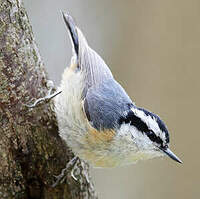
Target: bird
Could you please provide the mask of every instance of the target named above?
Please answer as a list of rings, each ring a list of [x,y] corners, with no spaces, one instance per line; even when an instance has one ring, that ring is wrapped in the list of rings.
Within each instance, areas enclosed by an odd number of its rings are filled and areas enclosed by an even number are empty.
[[[62,92],[56,96],[54,100],[56,117],[58,122],[59,132],[60,136],[72,150],[74,154],[94,167],[99,168],[108,168],[119,167],[133,164],[141,160],[145,160],[157,157],[161,157],[166,155],[177,162],[183,163],[169,148],[169,132],[165,123],[161,120],[159,116],[143,108],[139,107],[133,102],[124,89],[113,76],[111,71],[100,55],[91,48],[82,32],[76,24],[72,16],[67,13],[63,13],[63,18],[68,30],[72,46],[72,57],[69,66],[64,70],[59,88]]]

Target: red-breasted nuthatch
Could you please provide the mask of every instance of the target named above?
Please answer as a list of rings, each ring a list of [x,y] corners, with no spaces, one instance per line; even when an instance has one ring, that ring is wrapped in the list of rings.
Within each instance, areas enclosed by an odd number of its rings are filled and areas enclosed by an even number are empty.
[[[88,162],[95,167],[113,167],[127,165],[138,161],[160,156],[166,154],[174,160],[181,163],[181,161],[169,148],[169,134],[166,125],[157,115],[135,105],[121,86],[114,78],[110,70],[103,60],[88,44],[84,36],[80,30],[76,25],[72,17],[67,14],[63,14],[64,20],[67,26],[72,43],[72,48],[73,54],[70,66],[66,68],[63,74],[60,89],[62,93],[55,97],[55,109],[58,121],[59,131],[60,135],[77,156]]]

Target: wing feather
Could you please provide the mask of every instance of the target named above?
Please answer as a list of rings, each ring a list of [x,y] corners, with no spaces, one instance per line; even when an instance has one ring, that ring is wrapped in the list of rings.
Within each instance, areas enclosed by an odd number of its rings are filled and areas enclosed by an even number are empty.
[[[132,102],[131,100],[122,87],[113,79],[110,79],[99,85],[96,85],[88,89],[88,91],[84,100],[84,107],[85,113],[89,122],[90,122],[93,127],[99,130],[111,129],[115,129],[119,124],[118,122],[121,117],[128,111],[129,107]]]

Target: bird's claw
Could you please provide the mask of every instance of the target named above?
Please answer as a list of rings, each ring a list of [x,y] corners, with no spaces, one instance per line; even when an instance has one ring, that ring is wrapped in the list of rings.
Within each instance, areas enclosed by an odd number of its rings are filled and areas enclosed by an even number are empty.
[[[71,176],[76,182],[77,180],[77,179],[74,175],[74,168],[73,170],[72,166],[73,168],[76,163],[78,159],[78,157],[76,156],[73,158],[67,163],[66,168],[62,169],[61,174],[57,175],[54,175],[55,179],[56,177],[56,182],[51,186],[53,187],[57,186],[59,183],[62,184],[66,178],[67,176],[67,171],[71,168],[72,168],[71,172]]]
[[[46,96],[38,99],[33,103],[31,104],[25,104],[25,106],[29,108],[33,108],[35,107],[40,103],[46,101],[48,101],[56,96],[62,92],[63,91],[56,91],[55,93],[51,93],[54,87],[54,85],[53,81],[49,80],[47,83],[48,93]]]

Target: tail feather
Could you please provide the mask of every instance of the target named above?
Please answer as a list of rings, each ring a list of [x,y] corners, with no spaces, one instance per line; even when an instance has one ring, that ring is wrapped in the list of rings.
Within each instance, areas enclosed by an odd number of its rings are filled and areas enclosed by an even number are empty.
[[[65,23],[67,26],[72,40],[72,44],[74,48],[75,52],[77,55],[78,57],[79,45],[78,36],[77,29],[74,19],[67,13],[62,12],[63,18],[65,22]]]
[[[72,42],[73,47],[75,48],[72,50],[76,52],[75,61],[77,61],[77,66],[81,71],[85,73],[86,81],[87,81],[86,90],[90,87],[105,80],[109,78],[113,78],[111,71],[109,69],[104,61],[94,50],[90,48],[85,37],[81,31],[76,25],[72,17],[68,14],[62,13],[63,15],[64,20],[68,28]]]

